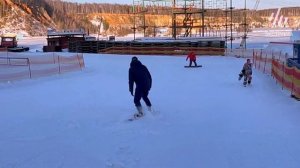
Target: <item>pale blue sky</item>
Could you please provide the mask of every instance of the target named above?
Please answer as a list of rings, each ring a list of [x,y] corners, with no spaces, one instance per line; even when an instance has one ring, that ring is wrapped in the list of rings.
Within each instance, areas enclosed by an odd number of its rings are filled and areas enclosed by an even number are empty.
[[[260,3],[258,9],[272,8],[285,7],[300,7],[300,0],[260,0]],[[91,3],[95,3],[93,2],[100,3],[109,3],[128,4],[133,4],[133,0],[64,0],[67,1],[72,2]],[[233,0],[233,6],[237,8],[243,8],[245,0]],[[247,2],[247,8],[254,8],[254,7],[256,0],[246,0]],[[229,0],[228,1],[229,3]]]

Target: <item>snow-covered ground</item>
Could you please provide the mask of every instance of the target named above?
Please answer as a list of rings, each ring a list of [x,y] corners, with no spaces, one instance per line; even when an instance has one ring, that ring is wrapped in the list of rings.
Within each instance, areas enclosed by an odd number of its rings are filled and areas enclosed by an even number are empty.
[[[183,68],[187,63],[184,57],[150,56],[142,56],[138,58],[147,66],[153,77],[153,86],[149,96],[152,101],[155,113],[146,112],[146,117],[132,122],[126,121],[135,111],[133,100],[128,88],[128,70],[131,56],[119,55],[84,54],[86,68],[82,71],[47,77],[4,83],[0,83],[0,99],[1,103],[0,118],[0,167],[7,168],[84,168],[225,168],[300,168],[300,104],[289,96],[271,77],[254,70],[253,84],[248,87],[243,87],[241,81],[236,80],[245,60],[231,57],[200,57],[197,62],[204,67],[191,69]]]

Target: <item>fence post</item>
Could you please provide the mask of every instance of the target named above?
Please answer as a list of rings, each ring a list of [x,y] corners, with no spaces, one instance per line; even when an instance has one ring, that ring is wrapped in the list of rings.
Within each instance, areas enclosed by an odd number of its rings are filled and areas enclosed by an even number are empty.
[[[11,65],[11,60],[9,56],[8,55],[8,50],[7,52],[8,64],[9,65]]]
[[[241,49],[241,52],[240,57],[244,58],[244,49]]]
[[[284,76],[285,72],[285,70],[284,61],[282,64],[282,71],[283,69],[282,78],[282,91],[284,86],[284,82],[285,78],[284,80],[285,74]]]
[[[6,56],[7,54],[6,58],[7,56],[7,65],[11,64],[10,63],[8,55],[8,50]]]
[[[258,66],[259,71],[260,69],[260,61],[262,57],[263,53],[263,49],[261,49],[261,51],[260,55],[258,59],[259,59],[258,63],[259,65]]]
[[[274,70],[274,65],[273,67],[274,63],[273,64],[274,60],[274,53],[272,49],[272,53],[271,64],[271,75],[273,78],[274,80],[274,74],[273,76]],[[276,83],[277,85],[277,81],[276,79]]]
[[[291,92],[291,96],[293,96],[294,90],[294,80],[295,72],[294,74],[295,70],[295,67],[293,67],[292,71],[293,69],[292,78],[292,85]]]
[[[254,52],[255,52],[253,48],[252,57],[252,61],[254,64]]]
[[[27,59],[27,63],[29,66],[29,74],[30,78],[32,78],[31,65],[28,57]]]
[[[274,73],[275,74],[275,69],[274,71],[275,67],[274,64],[276,60],[274,60],[276,59],[272,60],[272,75]],[[277,85],[278,81],[278,80],[275,76],[274,74],[273,77],[273,79],[274,77]],[[277,73],[277,75],[278,75],[278,74]]]
[[[281,60],[281,50],[279,53],[279,60]]]
[[[79,65],[81,71],[82,70],[81,66],[82,68],[81,63],[78,53],[77,52],[77,56],[76,54]]]
[[[60,60],[60,56],[58,54],[58,59],[59,71],[59,75],[61,73],[61,69]]]
[[[260,63],[262,59],[262,53],[261,53],[258,63],[259,63],[258,67],[259,71],[261,66],[260,64],[262,63]]]
[[[263,73],[265,73],[266,66],[267,58],[267,53],[265,59],[265,60]]]
[[[81,58],[82,62],[81,63],[82,67],[85,67],[84,56],[83,58],[83,53],[81,53]]]
[[[53,61],[55,65],[55,60],[54,53],[53,51]]]
[[[253,60],[255,68],[257,68],[256,65],[256,61],[257,53],[256,51],[254,57],[253,55]]]

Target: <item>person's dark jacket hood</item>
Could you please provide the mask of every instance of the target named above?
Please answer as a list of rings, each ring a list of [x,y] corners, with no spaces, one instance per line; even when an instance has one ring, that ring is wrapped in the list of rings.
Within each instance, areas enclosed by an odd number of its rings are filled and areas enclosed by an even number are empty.
[[[132,61],[131,61],[130,65],[131,69],[133,67],[137,67],[142,65],[142,63],[138,60],[134,60]]]
[[[133,91],[133,87],[134,83],[136,84],[136,88],[139,89],[145,90],[149,91],[151,89],[152,83],[152,79],[151,75],[146,66],[145,66],[138,60],[133,60],[132,62],[131,60],[129,71],[129,89],[131,93]]]

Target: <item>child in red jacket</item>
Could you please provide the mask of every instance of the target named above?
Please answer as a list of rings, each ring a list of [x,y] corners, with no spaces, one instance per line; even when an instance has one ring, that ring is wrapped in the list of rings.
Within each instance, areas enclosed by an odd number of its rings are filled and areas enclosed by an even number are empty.
[[[193,51],[189,53],[186,59],[186,62],[189,58],[190,61],[189,66],[191,66],[193,61],[194,63],[194,65],[197,66],[196,60],[196,56],[194,52]]]

